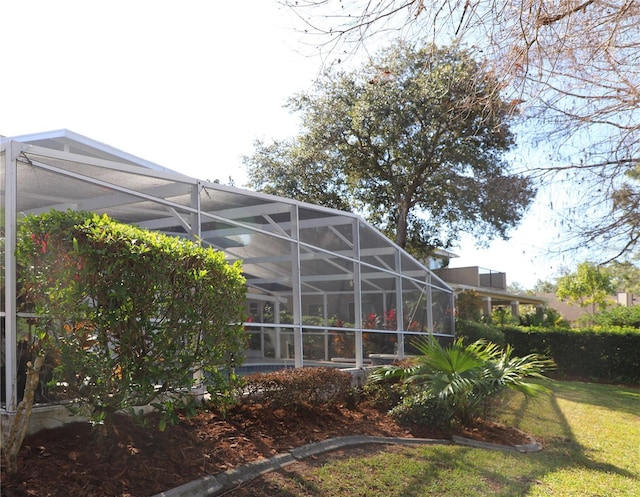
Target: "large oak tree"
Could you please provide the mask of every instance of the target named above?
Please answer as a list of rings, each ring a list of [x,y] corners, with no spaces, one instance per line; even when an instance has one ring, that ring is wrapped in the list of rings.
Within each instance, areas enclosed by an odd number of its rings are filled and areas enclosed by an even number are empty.
[[[344,209],[349,208],[361,213],[399,245],[417,255],[424,255],[436,247],[450,247],[461,231],[477,234],[480,241],[487,241],[497,236],[507,238],[509,229],[518,223],[534,195],[530,182],[520,175],[512,174],[505,156],[515,142],[509,124],[515,108],[500,97],[494,78],[464,50],[455,47],[441,48],[430,46],[419,48],[399,42],[377,53],[362,67],[353,71],[327,70],[310,91],[291,97],[289,107],[302,115],[302,127],[299,135],[291,140],[269,144],[257,142],[255,154],[245,158],[251,188]]]
[[[639,192],[640,135],[640,3],[634,0],[446,0],[380,0],[344,2],[340,0],[284,0],[304,23],[305,41],[316,47],[328,58],[345,59],[359,48],[378,42],[392,32],[407,38],[429,36],[441,42],[455,41],[471,47],[488,61],[499,89],[511,99],[522,101],[528,117],[532,119],[524,134],[536,145],[543,145],[545,154],[553,161],[543,169],[535,165],[542,180],[567,187],[565,207],[560,212],[564,228],[574,235],[568,247],[593,246],[609,250],[609,257],[632,251],[640,239]],[[559,210],[558,197],[551,209]],[[519,135],[520,144],[525,136]]]

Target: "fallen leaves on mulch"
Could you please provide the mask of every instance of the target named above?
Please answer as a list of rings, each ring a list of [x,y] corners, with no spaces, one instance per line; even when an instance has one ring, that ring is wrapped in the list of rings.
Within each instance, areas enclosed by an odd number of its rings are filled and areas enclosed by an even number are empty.
[[[24,496],[147,497],[170,489],[205,475],[216,474],[260,458],[267,458],[305,444],[340,436],[359,435],[432,438],[449,438],[451,434],[422,427],[402,427],[382,412],[364,403],[354,408],[340,407],[305,409],[291,411],[266,409],[259,405],[245,405],[236,407],[223,416],[219,412],[205,411],[161,432],[157,428],[157,417],[149,415],[149,427],[141,427],[126,416],[118,417],[109,452],[95,441],[88,423],[75,423],[59,428],[43,431],[25,439],[19,460],[21,470],[17,476],[11,477],[0,471],[2,496],[11,497]],[[497,443],[527,443],[526,435],[498,425],[480,422],[460,435]]]

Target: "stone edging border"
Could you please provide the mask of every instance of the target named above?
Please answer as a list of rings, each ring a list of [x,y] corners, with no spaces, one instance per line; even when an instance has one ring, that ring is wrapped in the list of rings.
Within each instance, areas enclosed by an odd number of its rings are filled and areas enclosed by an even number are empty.
[[[522,453],[530,453],[542,450],[542,446],[533,439],[531,443],[524,445],[509,446],[476,441],[462,437],[452,436],[453,440],[391,437],[358,436],[346,436],[333,438],[315,443],[311,443],[267,459],[260,459],[216,475],[204,476],[193,481],[155,495],[152,497],[214,497],[266,473],[280,469],[309,457],[339,449],[370,444],[423,445],[450,445],[454,444],[486,449]]]

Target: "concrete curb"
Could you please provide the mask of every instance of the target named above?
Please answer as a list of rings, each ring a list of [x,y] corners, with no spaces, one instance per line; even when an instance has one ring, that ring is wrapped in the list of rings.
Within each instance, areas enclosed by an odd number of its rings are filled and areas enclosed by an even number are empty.
[[[204,476],[193,481],[155,495],[152,497],[215,497],[255,478],[263,474],[280,469],[306,458],[339,449],[370,444],[421,445],[448,445],[455,444],[487,449],[523,453],[535,452],[542,449],[541,445],[534,441],[525,445],[507,446],[482,442],[455,436],[453,440],[392,437],[357,436],[338,437],[315,443],[311,443],[294,449],[287,453],[282,453],[267,459],[261,459],[216,475]]]
[[[338,437],[315,443],[308,444],[295,449],[291,450],[291,454],[297,461],[302,459],[338,449],[369,444],[401,444],[405,445],[444,444],[451,444],[451,440],[409,438],[393,437],[357,436],[347,436],[343,437]]]
[[[452,436],[453,442],[459,445],[468,446],[475,448],[479,448],[493,450],[499,450],[507,452],[528,453],[536,452],[542,450],[542,446],[538,442],[534,441],[528,444],[509,446],[484,442],[474,440],[456,436]]]

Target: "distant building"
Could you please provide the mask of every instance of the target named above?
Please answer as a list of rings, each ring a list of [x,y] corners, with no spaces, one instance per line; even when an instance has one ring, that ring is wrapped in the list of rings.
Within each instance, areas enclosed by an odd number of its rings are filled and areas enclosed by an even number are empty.
[[[590,315],[590,309],[582,307],[576,304],[571,304],[565,301],[560,300],[554,293],[539,293],[538,296],[547,300],[547,306],[555,310],[567,321],[571,323],[575,323],[585,316]],[[627,292],[622,292],[611,298],[610,302],[610,306],[615,306],[617,305],[626,307],[640,304],[640,299]]]
[[[560,300],[554,293],[539,293],[538,295],[543,298],[546,298],[548,307],[558,312],[564,320],[570,323],[574,323],[580,320],[584,316],[589,314],[587,309],[575,304],[569,304],[568,302]]]
[[[472,291],[482,299],[481,313],[488,317],[496,307],[508,307],[515,318],[520,316],[519,306],[523,304],[543,307],[548,303],[547,297],[525,294],[507,292],[507,280],[506,273],[487,269],[476,266],[469,267],[436,269],[435,273],[452,288],[456,296],[465,291]]]

